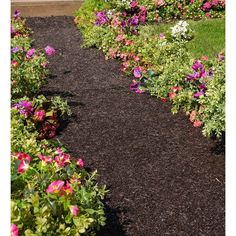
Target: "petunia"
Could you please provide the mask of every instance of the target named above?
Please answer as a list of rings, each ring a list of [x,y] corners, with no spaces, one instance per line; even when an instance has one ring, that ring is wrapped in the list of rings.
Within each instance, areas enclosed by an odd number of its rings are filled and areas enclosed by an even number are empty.
[[[135,26],[137,26],[139,23],[139,17],[135,15],[130,19],[130,22],[129,20],[130,25]]]
[[[204,94],[204,91],[199,91],[201,92],[198,92],[194,94],[194,98],[199,98],[200,96],[204,96],[205,92]]]
[[[133,73],[134,77],[139,78],[143,77],[142,76],[141,69],[140,67],[135,67],[133,71]]]
[[[24,173],[29,167],[29,163],[27,161],[21,160],[23,161],[20,161],[17,172],[20,174]]]
[[[13,50],[10,50],[14,53],[18,52],[19,50],[19,46],[17,46],[11,49]]]
[[[36,51],[33,47],[31,50],[30,48],[27,52],[26,57],[29,58],[31,58],[35,53]]]
[[[63,187],[64,185],[64,181],[58,180],[53,182],[48,186],[48,187],[46,191],[46,192],[50,194],[59,193]]]
[[[77,166],[79,166],[81,168],[85,167],[84,166],[84,161],[83,160],[79,158],[79,160],[78,158],[76,162]]]
[[[44,48],[45,52],[48,56],[51,56],[55,54],[55,49],[53,47],[49,46],[48,46]]]
[[[58,167],[63,167],[67,164],[70,163],[70,155],[65,153],[62,153],[57,156],[55,158],[56,163]]]
[[[19,231],[18,227],[14,224],[11,224],[11,236],[18,236],[19,232]]]
[[[192,69],[197,72],[198,71],[203,69],[204,67],[200,60],[196,60],[192,66]]]
[[[75,205],[71,205],[73,206],[70,206],[70,210],[72,215],[75,216],[77,216],[79,211],[79,210],[78,206]]]
[[[196,118],[197,112],[198,111],[194,110],[190,113],[190,118],[188,119],[192,122],[194,122]]]

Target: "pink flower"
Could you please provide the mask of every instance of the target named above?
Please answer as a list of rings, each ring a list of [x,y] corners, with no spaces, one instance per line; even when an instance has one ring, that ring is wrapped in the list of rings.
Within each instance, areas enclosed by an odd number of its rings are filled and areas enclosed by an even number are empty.
[[[51,157],[45,156],[41,155],[43,154],[38,154],[38,157],[42,160],[44,164],[52,163],[52,161],[53,161]]]
[[[208,18],[211,18],[211,14],[208,12],[206,14],[205,12],[205,16]]]
[[[175,98],[176,97],[176,93],[174,92],[170,92],[169,95],[169,97],[171,100]]]
[[[136,1],[132,1],[130,4],[131,8],[134,8],[138,6],[138,3]]]
[[[133,44],[133,41],[131,40],[125,40],[125,45],[128,46]]]
[[[19,232],[19,231],[18,227],[14,224],[11,224],[11,236],[18,236]]]
[[[121,34],[117,36],[115,40],[119,42],[124,40],[125,39],[125,35],[123,34]]]
[[[78,178],[73,177],[70,179],[70,183],[72,183],[70,184],[77,183],[78,186],[82,185],[81,184],[81,180]]]
[[[46,192],[51,194],[58,193],[60,192],[64,185],[64,181],[58,180],[53,182],[48,186],[48,187],[46,191]]]
[[[190,3],[193,4],[195,0],[190,0]]]
[[[13,67],[17,67],[18,66],[18,62],[15,60],[14,59],[11,63]]]
[[[20,160],[24,161],[31,162],[32,159],[28,154],[20,152],[16,154],[17,159]]]
[[[29,167],[29,163],[26,161],[20,161],[18,168],[17,173],[21,174],[25,172]]]
[[[45,111],[43,110],[38,110],[34,112],[34,119],[37,121],[42,122],[44,120],[45,116]]]
[[[58,167],[63,167],[67,164],[70,163],[70,155],[65,153],[62,153],[57,156],[55,158],[56,163]]]
[[[49,46],[48,46],[46,47],[45,48],[45,53],[49,56],[51,56],[55,54],[55,49],[53,47]]]
[[[133,56],[134,61],[139,61],[141,59],[137,56]]]
[[[206,11],[210,10],[212,6],[213,5],[209,2],[207,2],[203,4],[203,10]]]
[[[116,56],[117,53],[117,50],[112,48],[110,48],[109,51],[109,53],[112,58],[116,58],[117,54]]]
[[[36,51],[33,47],[32,49],[28,50],[26,56],[27,58],[31,58],[34,54]]]
[[[79,158],[76,163],[80,168],[83,168],[84,166],[84,161],[83,160]]]
[[[67,194],[72,194],[73,192],[73,190],[69,182],[67,181],[66,180],[66,184],[63,188],[63,191]]]
[[[192,122],[194,122],[196,118],[197,112],[196,110],[193,110],[190,115],[189,121],[190,120]]]
[[[141,68],[139,67],[135,67],[133,71],[133,74],[135,78],[141,78],[142,77]]]
[[[195,122],[194,120],[193,126],[196,127],[201,127],[202,123],[200,120],[196,120]]]
[[[75,216],[77,216],[79,211],[79,210],[78,206],[75,205],[71,205],[73,206],[70,206],[70,210],[72,215]]]
[[[201,57],[202,60],[207,61],[209,60],[208,56],[204,55]]]
[[[165,1],[163,0],[157,0],[156,3],[157,6],[160,7],[164,5],[165,5]]]
[[[174,86],[173,88],[172,86],[172,91],[175,92],[181,91],[182,89],[182,87],[178,86]]]
[[[164,33],[160,33],[159,38],[162,39],[160,40],[165,39],[165,34]]]

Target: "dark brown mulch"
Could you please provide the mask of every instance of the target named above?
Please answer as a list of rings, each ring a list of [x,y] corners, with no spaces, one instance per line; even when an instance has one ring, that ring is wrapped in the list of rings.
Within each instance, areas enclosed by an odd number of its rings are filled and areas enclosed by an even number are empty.
[[[138,95],[129,91],[129,84],[130,80],[120,73],[120,63],[113,60],[106,61],[103,54],[96,49],[81,49],[82,36],[73,23],[73,17],[54,17],[52,18],[28,18],[28,25],[34,29],[35,46],[40,47],[50,45],[56,48],[57,54],[50,59],[50,70],[52,74],[48,84],[43,88],[43,93],[49,96],[59,95],[68,100],[74,114],[67,126],[58,137],[75,156],[83,156],[88,167],[98,170],[100,183],[106,184],[111,189],[106,202],[108,215],[107,226],[98,234],[102,236],[127,235],[131,236],[176,235],[180,236],[197,235],[221,236],[225,234],[224,191],[224,154],[215,141],[203,137],[201,130],[193,127],[184,114],[172,115],[169,105],[161,102],[147,94]]]

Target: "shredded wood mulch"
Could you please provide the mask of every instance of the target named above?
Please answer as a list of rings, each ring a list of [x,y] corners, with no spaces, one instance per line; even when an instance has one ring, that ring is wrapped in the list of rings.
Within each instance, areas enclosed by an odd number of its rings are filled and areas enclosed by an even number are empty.
[[[224,144],[204,137],[199,129],[193,127],[184,114],[171,115],[170,105],[148,95],[132,93],[129,89],[130,78],[126,78],[120,71],[120,62],[113,60],[105,60],[101,51],[94,49],[81,49],[82,35],[74,24],[72,17],[50,17],[48,18],[27,18],[28,25],[34,30],[35,47],[53,46],[56,50],[56,56],[49,58],[51,75],[47,85],[40,91],[47,96],[60,96],[67,100],[74,114],[57,138],[71,151],[74,157],[83,157],[87,167],[92,170],[97,169],[99,174],[99,183],[106,184],[109,189],[109,193],[106,200],[107,216],[107,225],[97,234],[101,236],[120,236],[124,235],[135,236],[161,236],[165,235],[192,236],[225,236],[225,171]]]

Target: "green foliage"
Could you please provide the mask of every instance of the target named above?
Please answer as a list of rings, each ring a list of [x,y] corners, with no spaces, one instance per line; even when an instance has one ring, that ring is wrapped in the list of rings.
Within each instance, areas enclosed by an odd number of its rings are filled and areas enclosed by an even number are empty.
[[[202,117],[202,121],[204,122],[203,133],[208,136],[215,134],[219,138],[225,130],[225,68],[224,61],[221,62],[215,63],[213,67],[213,74],[214,72],[213,78],[208,84],[208,89],[205,97],[200,98],[199,103],[204,107],[203,111],[201,115]]]

